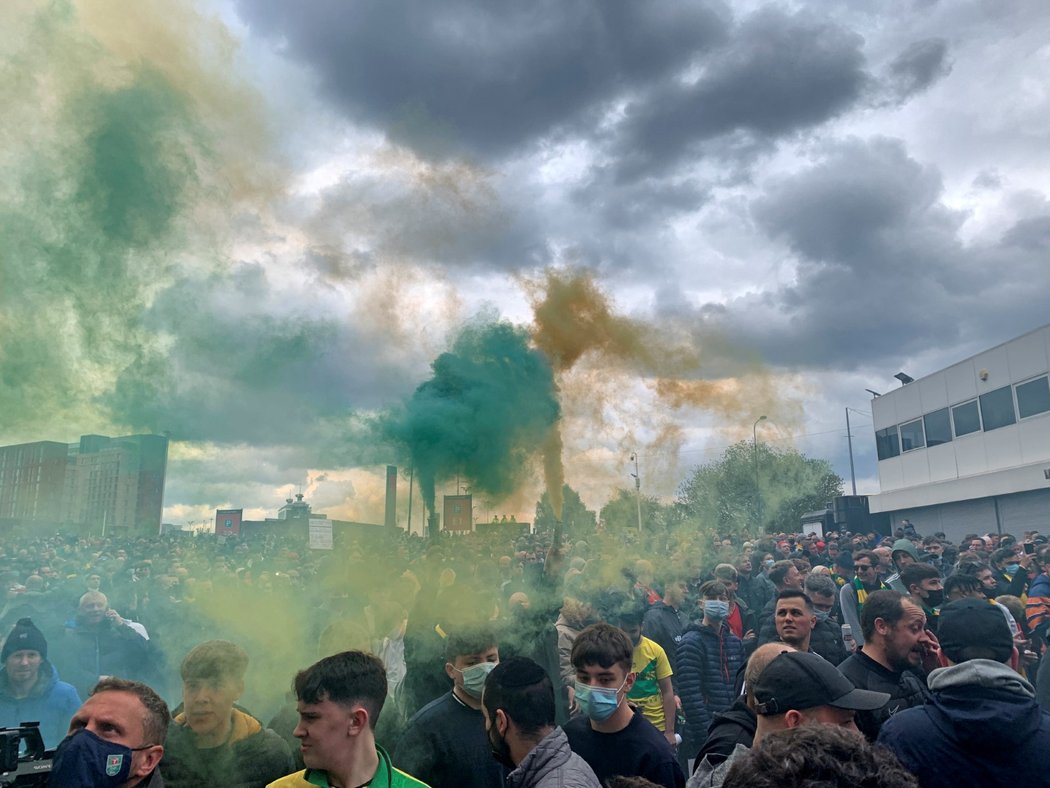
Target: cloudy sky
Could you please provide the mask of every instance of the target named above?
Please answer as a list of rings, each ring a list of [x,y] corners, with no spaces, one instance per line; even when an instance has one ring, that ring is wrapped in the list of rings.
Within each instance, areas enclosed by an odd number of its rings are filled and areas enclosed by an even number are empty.
[[[397,455],[373,439],[372,420],[409,396],[464,323],[482,314],[529,327],[552,276],[581,277],[598,288],[613,313],[640,330],[651,357],[692,348],[696,357],[673,370],[592,353],[560,375],[566,480],[594,507],[630,481],[628,456],[638,450],[645,490],[669,499],[683,475],[759,425],[758,438],[829,459],[849,484],[844,408],[851,407],[859,492],[878,491],[868,390],[887,391],[900,369],[918,377],[1048,322],[1050,222],[1050,6],[1036,0],[890,0],[792,3],[343,0],[204,0],[194,3],[15,3],[1,10],[5,114],[0,130],[7,181],[0,189],[0,413],[0,440],[73,440],[83,432],[168,431],[173,439],[164,519],[183,524],[209,518],[218,505],[271,514],[300,484],[316,507],[334,516],[377,521],[382,512],[381,467]],[[484,501],[479,512],[531,513],[541,485],[536,480],[505,501]]]

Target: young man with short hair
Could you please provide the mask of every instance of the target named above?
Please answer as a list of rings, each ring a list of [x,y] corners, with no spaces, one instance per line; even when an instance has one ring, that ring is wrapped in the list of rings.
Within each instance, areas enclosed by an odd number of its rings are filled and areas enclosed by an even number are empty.
[[[906,565],[900,572],[900,580],[908,592],[907,596],[913,603],[922,608],[926,616],[926,625],[928,629],[936,634],[939,614],[939,609],[944,601],[943,583],[939,571],[933,566],[923,563]]]
[[[358,651],[347,651],[327,657],[297,674],[294,680],[294,688],[298,703],[299,721],[294,734],[300,741],[306,769],[272,782],[269,788],[361,788],[368,785],[377,788],[423,788],[425,784],[393,766],[390,757],[375,741],[374,730],[385,700],[387,691],[386,669],[377,657]]]
[[[495,633],[487,629],[449,632],[446,640],[445,673],[453,682],[452,690],[423,707],[409,721],[393,752],[394,762],[434,788],[498,788],[504,781],[504,768],[493,760],[485,727],[481,698],[486,678],[499,662],[499,651]]]
[[[778,595],[775,608],[776,629],[779,640],[802,652],[809,652],[811,635],[816,623],[811,601],[805,593],[789,588]]]
[[[482,699],[482,709],[493,757],[511,771],[507,778],[509,788],[601,788],[593,771],[582,758],[571,750],[564,731],[555,725],[555,702],[552,682],[545,670],[537,663],[525,657],[512,657],[498,664],[487,677]]]
[[[633,647],[629,638],[621,629],[608,624],[600,623],[589,626],[580,633],[573,644],[571,662],[576,672],[575,697],[582,714],[569,721],[564,727],[571,748],[589,764],[601,783],[614,776],[642,777],[667,788],[683,788],[686,781],[672,749],[661,733],[640,714],[636,713],[625,700],[636,678],[631,671]]]
[[[180,667],[182,683],[182,711],[176,714],[166,740],[162,769],[167,788],[189,787],[209,783],[260,788],[294,770],[294,763],[287,743],[276,732],[264,727],[256,718],[234,705],[244,691],[244,677],[249,661],[248,654],[239,646],[226,640],[211,640],[198,645],[185,656]]]
[[[679,644],[678,657],[680,668],[678,686],[686,721],[686,729],[683,735],[685,751],[692,754],[706,739],[714,715],[728,709],[734,701],[736,677],[745,660],[743,643],[730,630],[726,623],[729,611],[728,591],[721,582],[713,580],[703,584],[700,589],[702,619],[700,623],[688,627]]]
[[[633,652],[631,672],[636,676],[627,699],[665,736],[670,746],[675,747],[675,717],[676,703],[672,680],[673,673],[668,656],[660,645],[642,635],[642,620],[646,611],[636,605],[629,604],[616,614],[613,623],[625,631],[633,644]]]
[[[49,784],[63,788],[96,788],[100,786],[115,786],[119,788],[160,788],[164,784],[158,767],[163,756],[170,715],[167,705],[153,689],[139,682],[110,677],[96,683],[88,698],[72,717],[66,738],[60,743],[54,754]]]

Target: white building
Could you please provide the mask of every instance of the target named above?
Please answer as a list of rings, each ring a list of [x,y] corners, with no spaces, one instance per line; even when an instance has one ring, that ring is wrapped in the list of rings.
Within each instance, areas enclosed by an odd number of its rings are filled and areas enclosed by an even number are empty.
[[[954,542],[968,533],[1002,532],[1020,536],[1023,531],[1036,529],[1050,535],[1050,324],[872,400],[881,494],[868,497],[871,512],[889,512],[894,528],[907,517],[924,536],[941,530]]]

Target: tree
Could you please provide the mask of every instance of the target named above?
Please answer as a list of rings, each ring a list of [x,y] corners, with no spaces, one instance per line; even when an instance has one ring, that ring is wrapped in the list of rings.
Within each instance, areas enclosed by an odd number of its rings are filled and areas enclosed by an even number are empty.
[[[563,506],[562,513],[563,533],[578,538],[595,532],[597,521],[595,512],[587,509],[578,493],[566,484],[563,488]],[[536,532],[553,531],[555,523],[555,515],[546,490],[537,504],[534,525]]]
[[[748,440],[729,447],[718,461],[697,467],[680,488],[678,500],[690,520],[698,521],[702,529],[715,533],[753,536],[774,531],[798,531],[803,513],[821,509],[835,497],[842,494],[843,482],[826,460],[809,458],[793,449],[781,449],[766,443],[753,444]]]
[[[614,533],[638,530],[638,505],[634,490],[622,489],[617,490],[616,496],[602,507],[598,518],[607,532]],[[664,505],[655,497],[642,495],[641,500],[641,513],[643,533],[650,531],[665,531],[673,517],[672,506]]]

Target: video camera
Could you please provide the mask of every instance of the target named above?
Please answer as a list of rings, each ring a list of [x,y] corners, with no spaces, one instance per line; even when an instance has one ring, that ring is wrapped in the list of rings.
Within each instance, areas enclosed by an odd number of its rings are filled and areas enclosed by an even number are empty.
[[[0,788],[11,786],[19,788],[34,788],[47,786],[52,766],[51,753],[47,752],[40,732],[38,722],[23,722],[18,727],[0,728]]]

